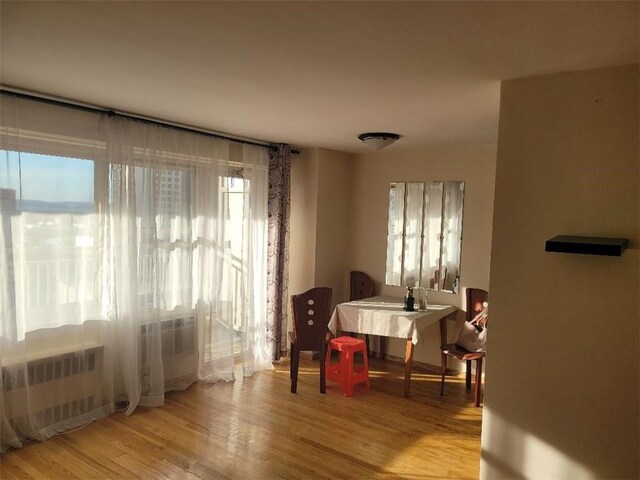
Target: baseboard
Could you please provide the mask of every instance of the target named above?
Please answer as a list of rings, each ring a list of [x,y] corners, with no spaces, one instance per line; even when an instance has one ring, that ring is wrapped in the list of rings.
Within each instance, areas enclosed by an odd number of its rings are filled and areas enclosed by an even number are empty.
[[[413,360],[412,365],[414,369],[440,375],[441,373],[441,366],[419,361]],[[320,352],[304,351],[300,352],[300,358],[310,360],[318,360],[320,356]],[[387,354],[384,360],[403,365],[404,363],[404,358]],[[464,371],[450,368],[447,368],[446,374],[450,376],[464,374]],[[379,357],[377,352],[371,350],[371,354],[372,358]]]
[[[419,370],[434,374],[441,374],[441,365],[435,365],[425,362],[421,362],[414,359],[412,363],[412,367],[417,370]],[[402,365],[404,364],[404,357],[400,357],[387,354],[385,357],[385,360]],[[446,373],[448,375],[457,375],[465,372],[456,369],[447,368]],[[372,356],[375,352],[372,352]]]

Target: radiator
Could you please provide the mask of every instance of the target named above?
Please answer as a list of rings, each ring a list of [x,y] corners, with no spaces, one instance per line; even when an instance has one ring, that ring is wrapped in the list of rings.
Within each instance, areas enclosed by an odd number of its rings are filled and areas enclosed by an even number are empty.
[[[161,328],[161,333],[162,357],[164,358],[175,355],[193,355],[195,352],[195,320],[193,316],[187,316],[185,317],[175,318],[163,320],[159,323],[147,324],[140,326],[141,338],[141,349],[143,361],[146,360],[148,340],[148,335],[153,334],[156,328]]]
[[[39,430],[104,406],[103,377],[104,347],[94,342],[49,350],[23,357],[4,358],[1,365],[3,397],[0,405],[2,418],[18,431],[33,431],[33,426],[29,421],[28,412],[35,419]],[[161,338],[165,389],[184,388],[194,380],[197,362],[195,318],[191,315],[179,318],[166,319],[157,324],[141,325],[141,354],[144,366],[146,358],[147,336],[155,328],[161,328]],[[143,391],[148,389],[149,371],[143,367],[142,378]]]
[[[192,313],[191,315],[165,319],[157,323],[151,323],[141,326],[141,351],[142,379],[143,391],[147,391],[149,387],[149,371],[146,367],[147,350],[151,346],[149,335],[155,334],[155,329],[160,328],[161,346],[164,374],[165,391],[175,388],[183,388],[195,380],[195,374],[197,362],[196,351],[196,336],[195,319]]]
[[[2,361],[2,383],[3,395],[2,416],[17,431],[30,431],[34,428],[28,420],[27,412],[30,412],[38,428],[42,429],[93,410],[103,405],[102,371],[103,367],[103,346],[92,342],[88,344],[79,345],[43,352],[27,357],[26,362],[9,358]]]

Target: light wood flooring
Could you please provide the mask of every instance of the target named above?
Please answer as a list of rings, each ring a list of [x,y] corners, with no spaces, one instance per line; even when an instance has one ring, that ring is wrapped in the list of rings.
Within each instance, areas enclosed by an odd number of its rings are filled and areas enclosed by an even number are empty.
[[[0,479],[27,478],[87,479],[91,478],[210,479],[432,479],[477,478],[479,469],[481,419],[482,408],[472,407],[473,393],[465,389],[463,377],[448,379],[444,398],[439,395],[439,376],[416,370],[412,376],[412,397],[403,398],[403,366],[394,363],[370,359],[371,390],[357,385],[353,397],[343,397],[338,385],[328,382],[326,395],[319,394],[318,362],[301,359],[298,394],[290,394],[288,362],[278,366],[274,372],[261,372],[233,383],[195,384],[185,391],[168,393],[163,408],[138,408],[132,416],[116,413],[73,432],[7,452],[0,457]]]

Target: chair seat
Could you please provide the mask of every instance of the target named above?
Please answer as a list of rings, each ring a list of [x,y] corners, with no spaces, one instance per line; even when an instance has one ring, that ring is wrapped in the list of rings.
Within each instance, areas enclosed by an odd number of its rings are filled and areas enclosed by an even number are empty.
[[[455,344],[447,344],[441,346],[442,352],[455,358],[462,361],[472,360],[476,360],[480,358],[484,358],[486,355],[484,351],[480,352],[471,352]]]
[[[296,342],[296,335],[295,331],[289,331],[288,334],[289,339],[291,343],[295,344]],[[329,342],[333,337],[332,333],[328,330],[325,336],[325,342]]]

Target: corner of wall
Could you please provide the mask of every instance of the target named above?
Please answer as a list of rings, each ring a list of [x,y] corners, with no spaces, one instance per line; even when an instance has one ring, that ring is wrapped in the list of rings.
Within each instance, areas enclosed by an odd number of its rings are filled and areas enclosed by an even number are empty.
[[[491,263],[491,332],[487,345],[488,356],[480,478],[638,478],[640,471],[638,454],[640,413],[639,376],[640,263],[639,259],[640,223],[639,84],[638,64],[512,80],[502,84]],[[544,252],[544,240],[560,234],[630,238],[631,247],[619,258]]]

